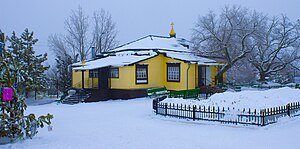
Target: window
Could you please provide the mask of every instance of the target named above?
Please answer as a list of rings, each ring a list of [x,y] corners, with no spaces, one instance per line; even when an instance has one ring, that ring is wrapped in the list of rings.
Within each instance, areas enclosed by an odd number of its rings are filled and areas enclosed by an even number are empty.
[[[167,81],[170,82],[180,82],[180,63],[167,63]]]
[[[119,78],[119,68],[110,68],[110,78]]]
[[[148,65],[136,65],[136,84],[147,84],[148,82]]]
[[[89,70],[89,78],[98,78],[98,70]]]

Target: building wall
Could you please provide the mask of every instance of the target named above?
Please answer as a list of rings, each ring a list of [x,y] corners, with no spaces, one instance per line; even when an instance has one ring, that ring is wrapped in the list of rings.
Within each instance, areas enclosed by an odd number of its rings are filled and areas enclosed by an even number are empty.
[[[164,73],[163,71],[164,85],[168,90],[182,90],[186,89],[186,81],[185,77],[186,75],[184,70],[186,70],[185,66],[183,61],[178,61],[180,60],[173,59],[166,57],[164,59],[163,67]],[[167,79],[167,63],[180,63],[180,82],[168,82]]]
[[[134,70],[135,70],[133,66],[126,66],[124,67],[119,67],[119,78],[110,78],[111,88],[112,89],[130,89],[132,85],[132,81],[133,82],[135,81],[133,77],[132,77],[134,74]]]
[[[198,79],[198,65],[195,64],[194,68],[195,66],[195,87],[199,87],[198,82],[199,84]]]
[[[196,73],[195,66],[198,64],[190,64],[190,69],[188,70],[189,72],[188,73],[189,77],[188,75],[188,82],[189,80],[188,85],[189,86],[188,89],[195,89],[197,87],[196,84],[196,75],[195,77]]]
[[[119,78],[109,78],[109,82],[111,89],[144,89],[158,87],[165,87],[169,90],[187,90],[187,71],[189,64],[182,61],[166,57],[163,55],[159,55],[155,57],[144,61],[142,61],[137,64],[148,64],[148,84],[136,84],[136,65],[127,66],[119,67]],[[180,82],[167,82],[167,63],[180,63]],[[198,87],[198,64],[190,64],[190,67],[188,71],[188,89],[193,89]],[[215,81],[216,81],[214,76],[217,74],[218,68],[217,66],[208,66],[206,69],[206,74],[207,80],[206,84],[209,85],[209,84],[214,85]],[[82,72],[73,70],[72,73],[72,84],[74,88],[82,88],[81,84]],[[98,87],[98,78],[89,78],[89,72],[87,69],[84,73],[85,83],[85,88],[92,88],[92,83],[94,87]],[[226,78],[226,74],[224,74],[224,81]]]
[[[135,72],[136,70],[136,66],[134,66],[134,73],[133,77],[134,81],[132,83],[132,88],[148,88],[159,87],[163,87],[164,85],[164,80],[163,76],[165,69],[164,71],[163,66],[164,56],[162,55],[158,55],[160,56],[157,56],[148,60],[143,61],[138,63],[139,64],[147,64],[148,66],[148,84],[136,84],[136,76]]]
[[[218,70],[217,66],[211,66],[211,81],[212,79],[211,85],[214,86],[215,86],[215,84],[217,80],[215,79],[216,73],[217,75]]]
[[[135,74],[136,70],[136,65],[131,66],[119,67],[119,78],[112,78],[111,81],[111,88],[114,89],[144,89],[158,87],[164,87],[164,86],[169,90],[183,90],[187,89],[186,85],[186,74],[188,66],[188,64],[182,61],[169,58],[166,57],[162,55],[160,55],[153,58],[137,63],[138,64],[147,64],[148,66],[148,83],[146,84],[136,84],[136,78]],[[180,63],[180,82],[167,82],[167,63]],[[189,71],[188,76],[189,84],[188,82],[189,89],[194,89],[196,85],[195,64],[190,64],[190,68]]]
[[[136,65],[121,67],[119,67],[119,78],[112,78],[111,81],[111,88],[114,89],[140,89],[158,87],[162,87],[164,86],[163,81],[163,64],[164,56],[160,55],[153,58],[137,63],[140,64],[147,64],[148,66],[148,84],[136,84]]]
[[[78,71],[72,70],[72,87],[76,87],[77,88],[78,87],[79,89],[79,83],[80,85],[79,81],[81,81],[80,73],[78,73],[82,71]]]

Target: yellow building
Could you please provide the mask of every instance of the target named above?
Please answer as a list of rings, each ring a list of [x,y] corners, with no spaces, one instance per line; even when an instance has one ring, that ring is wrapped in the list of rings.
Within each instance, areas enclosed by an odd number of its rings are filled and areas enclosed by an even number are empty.
[[[98,56],[98,58],[84,63],[76,63],[72,65],[72,76],[73,88],[81,88],[91,90],[95,100],[103,98],[109,99],[132,98],[146,96],[146,89],[161,87],[165,87],[169,90],[181,90],[194,89],[203,86],[213,86],[217,83],[215,77],[216,74],[220,65],[214,60],[194,55],[189,48],[188,40],[177,38],[173,29],[170,33],[170,37],[166,37],[150,35],[129,43],[123,45],[111,51]]]

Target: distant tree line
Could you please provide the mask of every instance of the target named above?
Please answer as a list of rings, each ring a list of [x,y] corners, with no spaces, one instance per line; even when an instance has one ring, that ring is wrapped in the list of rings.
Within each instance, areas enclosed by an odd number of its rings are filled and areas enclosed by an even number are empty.
[[[300,68],[298,67],[300,56],[299,52],[300,38],[299,30],[300,24],[299,20],[295,21],[291,21],[287,16],[283,15],[271,17],[262,13],[237,6],[230,7],[227,6],[222,9],[221,14],[217,14],[212,11],[205,15],[199,17],[193,29],[192,40],[195,52],[200,55],[213,56],[223,59],[225,63],[221,68],[216,77],[222,76],[223,73],[227,72],[229,80],[234,83],[247,83],[255,81],[266,82],[266,78],[279,81],[281,83],[291,81],[292,74],[296,70]]]

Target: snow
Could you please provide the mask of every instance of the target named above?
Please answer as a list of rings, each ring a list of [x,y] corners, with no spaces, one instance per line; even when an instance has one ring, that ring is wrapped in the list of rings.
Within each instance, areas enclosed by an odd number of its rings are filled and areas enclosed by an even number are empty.
[[[108,53],[104,54],[107,57],[89,61],[88,60],[85,64],[83,68],[80,61],[71,65],[74,66],[78,66],[73,70],[88,70],[100,68],[110,66],[116,66],[114,67],[129,65],[155,56],[160,53],[164,53],[168,57],[181,60],[199,64],[204,65],[220,65],[216,61],[206,58],[194,55],[191,50],[187,47],[188,43],[185,39],[179,38],[173,38],[157,36],[150,35],[135,41],[131,42],[112,50]]]
[[[104,58],[102,58],[86,62],[83,68],[79,63],[75,63],[71,66],[81,66],[79,67],[74,68],[74,70],[88,70],[100,68],[109,66],[113,66],[115,67],[128,65],[133,64],[137,62],[151,58],[159,54],[157,53],[152,50],[140,50],[138,51],[121,51],[114,53],[116,55],[111,55]],[[170,51],[158,50],[161,53],[165,53],[167,57],[168,57],[185,61],[188,61],[196,63],[203,65],[220,65],[214,60],[213,60],[195,55],[191,53],[181,52]]]
[[[34,106],[48,104],[54,102],[54,101],[59,99],[55,98],[45,98],[41,99],[27,98],[25,101],[28,106]]]
[[[103,148],[116,149],[151,149],[155,148],[174,149],[190,148],[188,149],[209,148],[238,149],[242,148],[257,149],[264,149],[268,148],[277,149],[285,148],[294,149],[298,149],[300,145],[299,139],[300,127],[300,117],[288,118],[283,118],[278,123],[264,127],[223,124],[213,122],[195,121],[166,117],[154,114],[152,110],[152,100],[148,98],[140,98],[129,100],[120,100],[92,103],[79,104],[75,105],[49,104],[37,106],[29,106],[27,112],[33,112],[39,115],[44,114],[48,112],[54,114],[53,124],[53,131],[48,132],[46,128],[40,129],[38,134],[31,141],[30,139],[11,144],[0,146],[1,149],[78,149],[86,148],[93,149]]]
[[[266,82],[266,84],[262,84],[262,87],[282,87],[283,85],[279,83],[271,82]]]
[[[111,51],[133,50],[142,50],[140,49],[149,50],[155,50],[153,49],[162,50],[171,50],[183,52],[190,52],[190,50],[186,47],[181,44],[185,44],[188,45],[187,41],[185,39],[179,38],[173,38],[165,37],[150,35],[148,36],[147,36],[132,42],[130,42],[119,47]]]
[[[72,69],[77,70],[89,70],[94,69],[101,68],[109,66],[113,66],[117,67],[122,66],[133,64],[140,61],[156,56],[154,55],[144,55],[140,56],[128,54],[123,53],[123,55],[110,56],[103,58],[91,61],[85,63],[84,67],[77,67]]]
[[[188,99],[168,98],[163,101],[165,103],[185,104],[188,105],[201,105],[208,106],[223,107],[227,108],[228,106],[231,110],[232,108],[241,110],[244,108],[249,109],[247,108],[256,109],[261,109],[282,106],[284,106],[289,103],[294,102],[300,102],[300,90],[298,89],[293,89],[288,87],[284,87],[284,88],[265,90],[249,90],[238,92],[231,92],[217,93],[208,98],[210,99],[197,101],[198,100]]]
[[[217,64],[215,60],[213,60],[206,58],[194,55],[191,50],[187,47],[190,44],[185,39],[181,38],[173,38],[150,35],[135,41],[128,43],[113,50],[111,51],[116,52],[118,52],[126,50],[136,50],[143,51],[152,50],[156,50],[160,52],[161,53],[165,53],[168,57],[186,61],[195,62],[199,64],[206,64],[207,62],[207,65],[212,64],[212,65]]]
[[[286,85],[286,86],[293,87],[297,86],[296,85],[296,83],[289,83],[287,84]]]
[[[167,56],[171,58],[179,59],[180,60],[193,62],[204,65],[218,65],[218,63],[214,60],[198,56],[195,55],[191,53],[176,52],[172,51],[167,51],[159,50],[159,52],[164,53],[166,53],[166,57]]]

